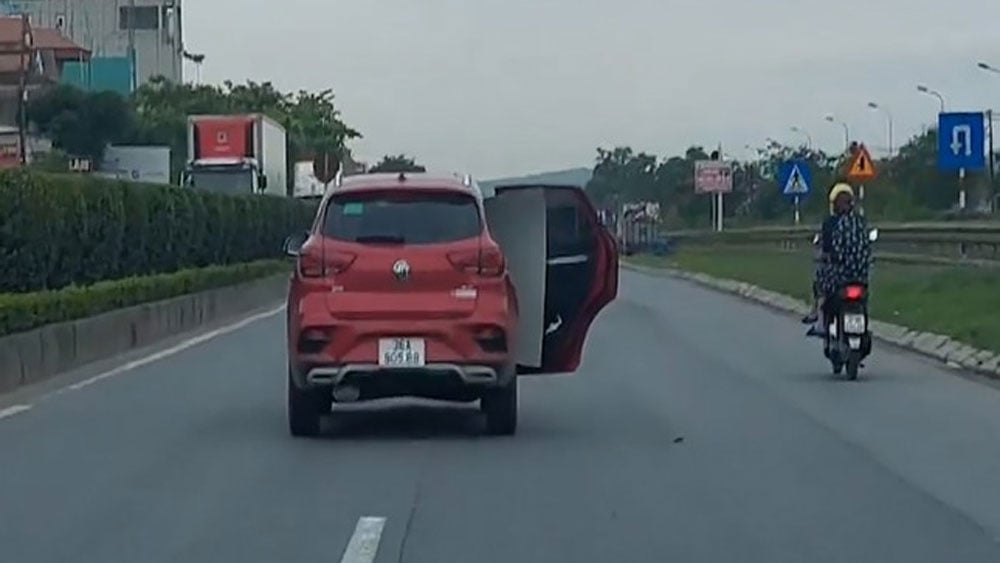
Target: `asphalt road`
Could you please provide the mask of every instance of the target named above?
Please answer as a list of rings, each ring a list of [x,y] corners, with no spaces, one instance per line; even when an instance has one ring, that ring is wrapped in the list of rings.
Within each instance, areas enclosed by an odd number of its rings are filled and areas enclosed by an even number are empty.
[[[366,561],[377,541],[375,561],[424,563],[635,562],[1000,562],[1000,390],[954,375],[926,361],[878,346],[861,383],[831,380],[815,341],[804,340],[798,321],[678,282],[623,271],[620,299],[597,320],[581,372],[573,376],[524,380],[520,434],[513,438],[482,437],[476,408],[406,402],[341,413],[331,421],[330,438],[309,441],[289,438],[284,417],[283,319],[277,314],[63,392],[23,396],[0,404],[0,558],[9,563],[274,562]]]

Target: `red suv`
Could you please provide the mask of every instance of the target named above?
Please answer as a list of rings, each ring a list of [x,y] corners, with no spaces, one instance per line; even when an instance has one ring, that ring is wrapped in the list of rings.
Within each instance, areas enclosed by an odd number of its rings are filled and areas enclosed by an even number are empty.
[[[288,419],[293,436],[318,435],[321,417],[330,412],[332,402],[350,402],[404,396],[466,402],[480,400],[491,434],[514,434],[517,425],[518,373],[550,373],[575,371],[589,323],[617,291],[617,258],[613,242],[580,189],[554,186],[513,186],[497,188],[486,194],[470,179],[422,174],[365,174],[346,178],[324,195],[311,231],[287,239],[286,252],[297,259],[288,294]],[[564,288],[549,297],[548,283]]]

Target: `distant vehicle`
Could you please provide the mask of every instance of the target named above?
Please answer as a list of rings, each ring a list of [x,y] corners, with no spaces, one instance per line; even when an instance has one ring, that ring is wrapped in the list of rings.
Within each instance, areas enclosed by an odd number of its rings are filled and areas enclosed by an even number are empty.
[[[314,172],[314,165],[312,161],[300,161],[295,163],[292,195],[296,198],[304,200],[321,200],[326,190],[326,185],[317,178]]]
[[[198,189],[233,195],[242,194],[263,194],[287,196],[287,141],[285,129],[274,120],[262,114],[242,114],[238,115],[193,115],[188,117],[188,160],[181,181],[182,185]]]
[[[514,434],[517,425],[518,375],[575,372],[588,329],[595,317],[617,294],[618,258],[613,237],[600,224],[596,213],[580,187],[532,185],[498,186],[484,194],[471,179],[417,173],[355,175],[336,182],[321,201],[312,230],[288,238],[285,251],[297,260],[288,295],[288,416],[291,434],[311,437],[319,432],[321,417],[330,412],[332,402],[353,402],[389,397],[408,396],[465,402],[480,401],[491,434]]]

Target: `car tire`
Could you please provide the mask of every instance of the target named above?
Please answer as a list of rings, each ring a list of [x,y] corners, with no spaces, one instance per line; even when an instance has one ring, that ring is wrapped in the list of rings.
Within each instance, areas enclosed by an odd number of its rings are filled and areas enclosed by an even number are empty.
[[[302,390],[296,386],[289,372],[287,387],[287,412],[290,434],[295,437],[314,437],[320,434],[322,416],[330,412],[332,402],[322,390]]]
[[[516,374],[507,384],[491,390],[481,399],[481,407],[486,416],[486,422],[487,432],[492,435],[514,435],[517,429],[518,407],[518,379]]]

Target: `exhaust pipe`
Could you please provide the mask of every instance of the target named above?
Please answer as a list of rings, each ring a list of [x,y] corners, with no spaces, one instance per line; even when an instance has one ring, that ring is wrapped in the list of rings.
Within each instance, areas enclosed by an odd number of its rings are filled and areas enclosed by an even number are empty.
[[[361,393],[360,387],[356,385],[344,383],[334,387],[333,392],[333,398],[335,402],[342,403],[351,403],[359,400]]]

